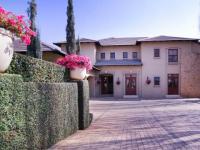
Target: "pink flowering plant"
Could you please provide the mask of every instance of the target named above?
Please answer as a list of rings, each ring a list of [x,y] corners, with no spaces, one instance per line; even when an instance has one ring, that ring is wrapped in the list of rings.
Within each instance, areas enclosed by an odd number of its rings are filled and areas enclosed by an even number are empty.
[[[36,36],[36,33],[30,29],[30,25],[31,23],[30,21],[26,21],[24,20],[24,16],[18,16],[14,14],[11,12],[7,11],[0,6],[0,28],[3,28],[9,31],[15,36],[19,37],[26,45],[30,45],[32,36]],[[1,29],[0,32],[1,34]]]
[[[92,69],[92,65],[90,59],[88,57],[84,56],[80,56],[75,54],[70,54],[72,55],[68,55],[63,58],[59,58],[57,61],[57,64],[64,66],[67,68],[71,69],[80,68],[86,68],[87,72],[88,71]]]

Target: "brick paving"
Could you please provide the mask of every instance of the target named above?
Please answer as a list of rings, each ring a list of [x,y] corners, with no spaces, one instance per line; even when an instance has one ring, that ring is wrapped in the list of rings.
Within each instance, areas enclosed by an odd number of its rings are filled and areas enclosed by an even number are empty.
[[[91,111],[94,115],[94,119],[92,125],[87,130],[79,131],[65,140],[61,141],[52,147],[51,150],[200,150],[200,100],[196,99],[152,100],[129,101],[125,100],[99,99],[90,101],[90,107]]]

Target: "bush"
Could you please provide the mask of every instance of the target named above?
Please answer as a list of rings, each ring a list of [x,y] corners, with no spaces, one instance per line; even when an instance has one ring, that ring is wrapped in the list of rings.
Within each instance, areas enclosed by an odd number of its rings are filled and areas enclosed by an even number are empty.
[[[78,130],[78,101],[77,84],[73,83],[61,83],[57,84],[39,83],[26,83],[25,87],[26,91],[26,109],[25,113],[26,115],[26,119],[28,146],[29,149],[44,149],[48,148],[60,140],[65,138]]]
[[[66,74],[65,68],[51,63],[17,54],[16,53],[9,69],[7,72],[20,74],[21,75],[7,74],[0,74],[0,150],[8,150],[41,149],[46,149],[80,129],[85,129],[90,125],[92,116],[89,112],[89,88],[88,81],[78,81],[78,87],[76,83],[64,83]],[[59,82],[57,83],[51,83],[53,82]]]
[[[48,148],[60,140],[65,138],[78,130],[78,93],[77,84],[75,83],[25,83],[20,75],[11,75],[5,74],[0,76],[0,150],[12,150],[37,149],[46,149]]]
[[[78,100],[79,116],[79,128],[80,130],[84,130],[84,129],[88,128],[92,120],[92,115],[89,114],[89,84],[87,80],[83,80],[85,81],[77,81],[78,85]]]
[[[16,149],[16,150],[20,149],[21,150],[26,149],[26,145],[25,126],[25,119],[23,111],[24,111],[24,100],[23,84],[23,80],[21,76],[20,75],[16,75],[0,74],[0,150],[12,150]]]
[[[67,77],[67,73],[65,68],[59,65],[45,61],[38,59],[34,59],[36,58],[29,57],[19,54],[14,54],[14,56],[10,66],[8,70],[7,69],[7,73],[14,74],[21,74],[25,82],[52,82],[50,83],[57,82],[62,82],[66,81]]]

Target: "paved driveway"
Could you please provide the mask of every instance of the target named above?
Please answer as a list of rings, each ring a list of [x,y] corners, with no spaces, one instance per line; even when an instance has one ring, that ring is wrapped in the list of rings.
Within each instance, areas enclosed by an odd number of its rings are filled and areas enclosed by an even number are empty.
[[[153,100],[131,101],[112,101],[112,99],[109,99],[110,101],[101,100],[91,101],[91,111],[94,115],[94,119],[92,124],[87,130],[83,131],[79,131],[75,134],[65,140],[60,142],[51,149],[58,150],[131,150],[200,150],[200,100],[196,99],[180,100]]]

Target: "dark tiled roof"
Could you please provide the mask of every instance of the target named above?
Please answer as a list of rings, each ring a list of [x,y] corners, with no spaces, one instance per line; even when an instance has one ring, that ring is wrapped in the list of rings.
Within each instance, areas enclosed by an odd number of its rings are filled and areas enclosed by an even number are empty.
[[[199,41],[199,39],[193,38],[176,37],[170,36],[157,36],[155,37],[149,37],[151,38],[145,37],[132,37],[116,38],[109,38],[98,40],[93,40],[84,38],[80,39],[80,42],[83,43],[98,43],[102,46],[124,46],[135,45],[139,42],[152,42],[169,41]],[[66,41],[62,41],[60,42],[54,43],[55,45],[60,46],[62,45],[60,44],[66,44]]]
[[[146,37],[132,37],[128,38],[110,38],[99,40],[100,45],[103,46],[118,46],[122,45],[120,46],[127,45],[136,45],[137,41],[141,39],[143,39]]]
[[[66,53],[64,52],[59,48],[55,46],[53,46],[43,42],[41,42],[41,48],[43,52],[52,52],[50,51],[55,52],[65,55]],[[25,52],[27,51],[27,47],[24,43],[19,40],[15,40],[14,43],[14,51],[17,52]]]
[[[95,65],[95,66],[99,67],[100,66],[141,66],[142,64],[141,60],[99,60],[101,61],[97,61]]]
[[[85,38],[81,38],[80,41],[82,43],[94,43],[98,41],[90,39]],[[58,42],[52,43],[58,46],[61,46],[61,44],[66,44],[66,41],[60,41],[62,42]]]
[[[81,38],[80,41],[80,42],[85,43],[94,43],[98,41],[94,40],[85,38]]]
[[[190,38],[179,37],[165,36],[155,36],[157,37],[147,38],[146,38],[138,40],[140,42],[154,42],[159,41],[157,42],[164,41],[197,41],[200,39]]]

